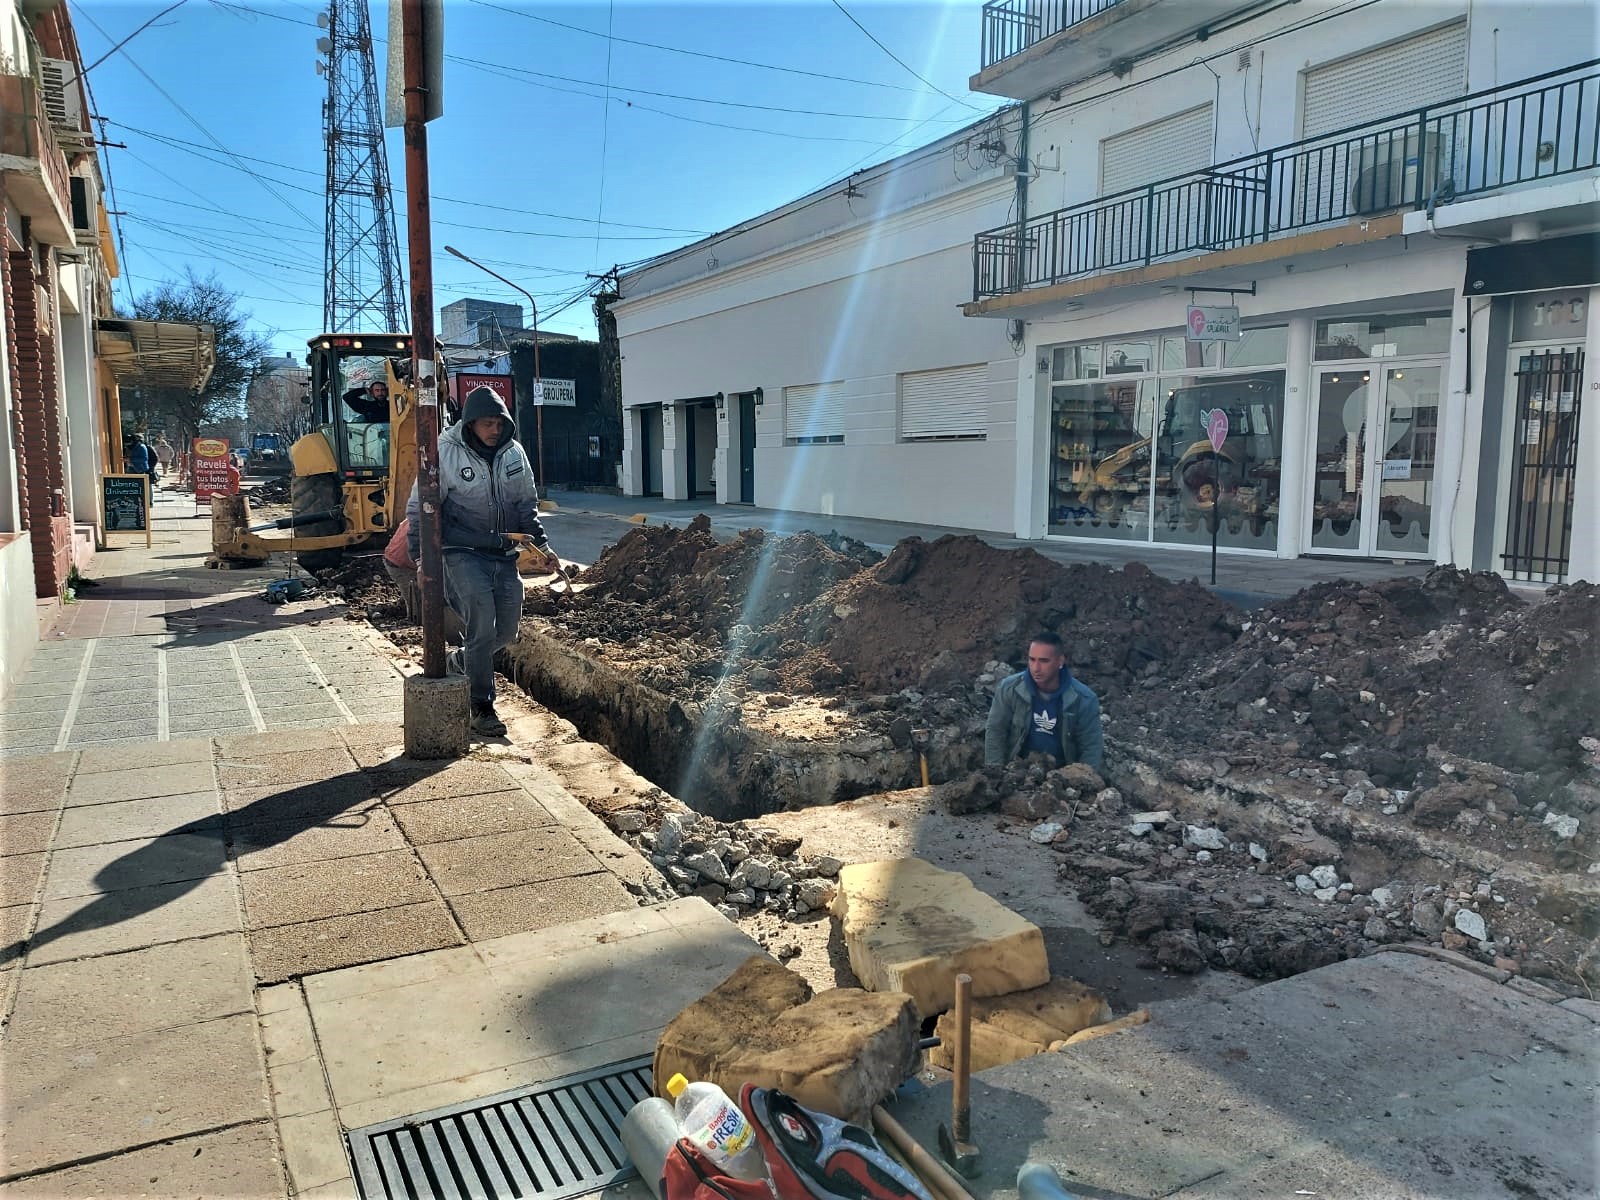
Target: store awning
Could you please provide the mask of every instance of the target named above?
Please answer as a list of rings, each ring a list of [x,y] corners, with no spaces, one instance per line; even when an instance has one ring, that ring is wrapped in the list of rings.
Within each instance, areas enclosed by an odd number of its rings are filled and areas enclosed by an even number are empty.
[[[215,331],[212,325],[130,319],[104,318],[96,322],[98,355],[121,385],[178,388],[198,393],[210,378],[215,365]]]
[[[1464,294],[1468,296],[1516,294],[1571,287],[1587,288],[1600,282],[1600,233],[1586,233],[1564,237],[1504,244],[1468,250]]]

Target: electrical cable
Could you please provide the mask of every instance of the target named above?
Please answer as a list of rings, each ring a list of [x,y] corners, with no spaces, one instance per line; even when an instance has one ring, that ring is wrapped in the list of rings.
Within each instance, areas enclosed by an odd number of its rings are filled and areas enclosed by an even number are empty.
[[[603,217],[604,206],[610,109],[610,86],[613,52],[615,43],[612,39],[612,30],[614,19],[615,0],[608,0],[608,23],[606,47],[606,88],[603,106],[597,208],[595,223],[594,256],[598,264],[600,249],[600,224]]]
[[[744,59],[645,41],[619,37],[616,41],[626,44],[732,64],[804,76],[831,81],[916,93],[922,90],[891,83],[867,80]],[[595,31],[534,14],[509,8],[483,0],[469,0],[476,5],[574,32],[597,37],[607,36]]]
[[[77,75],[77,79],[82,79],[158,20],[183,5],[188,0],[176,0],[171,5],[154,15],[121,40],[114,45],[93,63],[86,67]]]
[[[833,5],[859,30],[892,60],[925,85],[946,98],[975,111],[981,111],[978,107],[949,93],[923,76],[907,64],[874,35],[838,0],[832,0]]]

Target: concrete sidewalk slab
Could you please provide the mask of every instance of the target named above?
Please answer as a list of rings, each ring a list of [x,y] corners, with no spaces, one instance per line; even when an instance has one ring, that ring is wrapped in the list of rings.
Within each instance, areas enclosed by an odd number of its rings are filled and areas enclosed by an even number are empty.
[[[0,906],[30,904],[38,898],[47,856],[41,853],[7,855],[0,858]]]
[[[476,943],[523,932],[542,930],[574,921],[615,913],[624,913],[637,909],[638,901],[613,874],[602,872],[521,885],[503,889],[452,896],[446,900],[469,938]]]
[[[66,809],[54,839],[56,847],[67,848],[152,839],[171,834],[203,834],[221,828],[221,808],[218,796],[213,790],[111,802]]]
[[[477,836],[502,833],[554,824],[554,818],[546,808],[521,789],[511,790],[398,805],[391,812],[411,843],[416,846]]]
[[[223,804],[232,825],[319,822],[355,808],[370,807],[376,803],[377,789],[372,779],[364,774],[350,773],[308,783],[223,791]]]
[[[53,901],[39,905],[39,918],[29,952],[29,967],[231,932],[242,928],[232,871],[205,880],[113,891],[93,898]]]
[[[247,934],[258,980],[264,984],[387,959],[398,958],[462,944],[464,939],[446,905],[434,898],[426,902],[252,931]]]
[[[380,808],[331,818],[330,823],[303,829],[292,823],[268,822],[230,826],[235,859],[241,872],[404,849],[405,841],[388,812]]]
[[[80,775],[168,766],[191,763],[210,763],[213,753],[211,742],[203,737],[142,744],[134,747],[116,749],[97,747],[84,750],[80,756],[77,770]]]
[[[204,879],[221,872],[226,866],[226,852],[219,826],[206,833],[163,835],[158,842],[115,842],[55,850],[51,856],[50,867],[43,896],[44,900],[63,900],[130,888]]]
[[[8,1039],[0,1054],[7,1084],[1,1105],[7,1132],[3,1170],[7,1175],[31,1172],[81,1159],[87,1146],[103,1154],[270,1117],[254,1015],[238,1015],[173,1029],[141,1033],[63,1050],[53,1050],[37,1043]],[[206,1087],[193,1086],[202,1077]]]
[[[304,989],[339,1115],[349,1128],[546,1080],[556,1064],[600,1065],[636,1053],[648,1053],[658,1033],[680,1010],[728,975],[759,947],[700,900],[620,913],[473,945],[471,960],[452,950],[445,971],[433,971],[432,955],[304,980]],[[661,909],[677,909],[671,920]]]
[[[570,876],[602,872],[600,864],[564,827],[547,826],[421,846],[416,851],[439,889],[447,897]]]
[[[247,761],[224,757],[218,765],[219,785],[226,790],[291,786],[301,783],[314,782],[339,776],[355,771],[358,765],[347,749],[341,747],[318,750],[305,750],[292,753],[254,755]]]
[[[368,768],[387,801],[395,806],[430,800],[504,791],[517,786],[514,780],[496,763],[468,759],[443,765],[419,766],[412,760],[395,761],[380,768]]]
[[[69,807],[96,805],[138,799],[172,796],[213,791],[217,782],[210,760],[202,762],[189,762],[166,766],[141,768],[76,776],[67,790],[65,803]]]
[[[50,846],[58,817],[56,807],[42,811],[4,815],[0,815],[0,857],[41,852]]]
[[[128,1152],[105,1160],[36,1175],[0,1185],[0,1197],[18,1200],[59,1200],[63,1197],[182,1197],[211,1196],[266,1197],[286,1194],[286,1184],[277,1153],[277,1141],[271,1121],[259,1121],[218,1132],[206,1133]]]
[[[252,1011],[254,983],[242,935],[227,934],[31,969],[23,974],[7,1038],[38,1046],[60,1048],[181,1026]]]
[[[435,896],[426,876],[410,849],[328,861],[243,872],[239,878],[245,906],[246,928],[254,930],[425,902]]]

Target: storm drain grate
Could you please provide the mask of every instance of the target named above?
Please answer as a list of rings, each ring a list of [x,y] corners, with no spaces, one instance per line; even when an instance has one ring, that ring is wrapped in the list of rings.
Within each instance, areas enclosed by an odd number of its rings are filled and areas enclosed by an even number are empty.
[[[621,1145],[620,1128],[625,1115],[635,1103],[652,1095],[651,1058],[645,1056],[493,1097],[351,1131],[348,1138],[360,1193],[367,1200],[536,1197],[540,1200],[560,1200],[596,1191],[636,1174]]]

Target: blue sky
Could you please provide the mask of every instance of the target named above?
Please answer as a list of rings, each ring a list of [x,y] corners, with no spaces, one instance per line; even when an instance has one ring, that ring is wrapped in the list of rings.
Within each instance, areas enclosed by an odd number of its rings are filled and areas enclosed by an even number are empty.
[[[436,307],[467,295],[519,301],[508,288],[443,253],[449,242],[535,293],[547,313],[585,284],[584,275],[663,252],[799,196],[856,168],[928,142],[997,106],[995,99],[966,92],[979,52],[980,0],[886,2],[814,0],[739,5],[591,0],[560,5],[514,0],[447,0],[445,116],[430,125]],[[188,268],[218,274],[278,350],[303,350],[322,316],[323,203],[322,78],[315,73],[318,5],[310,0],[186,0],[89,73],[95,111],[109,120],[105,137],[128,148],[107,150],[125,250],[118,302]],[[166,5],[85,0],[72,8],[84,62],[91,65]],[[592,317],[585,299],[549,321],[549,328],[593,336]],[[388,5],[370,9],[381,88]],[[389,166],[398,198],[405,181],[398,130],[389,132]],[[850,21],[852,15],[906,65],[899,64]]]

